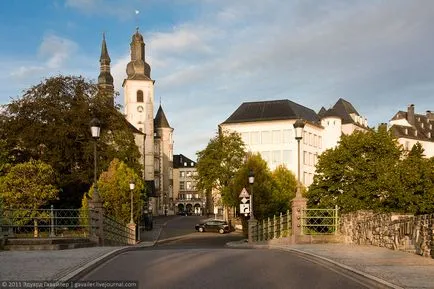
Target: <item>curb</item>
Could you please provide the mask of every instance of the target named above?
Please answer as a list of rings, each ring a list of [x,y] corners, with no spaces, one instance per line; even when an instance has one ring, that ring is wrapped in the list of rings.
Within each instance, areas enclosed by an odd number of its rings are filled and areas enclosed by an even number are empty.
[[[364,272],[322,256],[316,255],[316,254],[293,248],[288,248],[272,245],[256,245],[250,244],[246,242],[241,243],[239,242],[230,242],[225,245],[233,248],[240,248],[263,249],[272,249],[276,250],[289,251],[295,253],[299,256],[312,262],[323,265],[331,264],[339,269],[344,271],[351,272],[351,276],[346,276],[360,281],[362,279],[360,277],[370,280],[372,286],[376,286],[373,288],[378,288],[378,284],[383,288],[404,289],[404,288],[377,277]],[[329,267],[327,267],[335,272],[337,271]]]
[[[75,281],[81,278],[105,262],[123,253],[141,248],[155,246],[159,239],[163,228],[167,225],[167,220],[159,229],[156,239],[152,242],[148,242],[138,243],[132,246],[122,247],[109,252],[89,262],[82,265],[78,265],[80,268],[74,268],[69,272],[64,274],[56,281],[61,282]]]

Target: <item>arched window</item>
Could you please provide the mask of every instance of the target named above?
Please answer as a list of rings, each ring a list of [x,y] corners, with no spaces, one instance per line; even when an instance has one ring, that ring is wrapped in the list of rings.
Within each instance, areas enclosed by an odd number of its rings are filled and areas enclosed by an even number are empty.
[[[138,90],[137,93],[137,102],[141,102],[145,101],[143,99],[143,92],[142,90]]]

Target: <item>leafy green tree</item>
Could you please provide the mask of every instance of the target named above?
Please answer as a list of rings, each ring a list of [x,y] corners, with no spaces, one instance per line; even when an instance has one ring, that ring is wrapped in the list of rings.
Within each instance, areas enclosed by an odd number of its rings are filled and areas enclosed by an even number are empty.
[[[250,170],[254,173],[253,196],[253,209],[255,218],[261,220],[265,218],[276,214],[276,209],[274,205],[273,195],[274,183],[271,172],[270,171],[265,160],[264,161],[258,153],[256,154],[248,154],[247,160],[237,172],[231,181],[227,191],[226,198],[228,205],[234,207],[238,207],[240,202],[239,195],[242,189],[245,188],[251,193],[248,181]]]
[[[69,76],[57,76],[49,78],[25,91],[21,97],[4,106],[1,113],[0,132],[0,139],[6,140],[5,148],[9,153],[14,164],[34,159],[40,160],[52,166],[60,178],[61,193],[59,206],[72,207],[79,207],[81,195],[90,188],[93,177],[93,141],[90,134],[89,124],[92,118],[97,117],[101,122],[101,139],[97,142],[98,148],[98,172],[107,168],[110,161],[114,158],[120,159],[139,172],[140,167],[138,162],[139,152],[135,144],[131,128],[121,113],[107,103],[107,96],[99,94],[97,86],[81,77]]]
[[[113,217],[117,220],[126,223],[130,223],[131,205],[131,192],[129,184],[132,179],[135,183],[135,187],[133,191],[133,211],[134,221],[137,225],[140,220],[142,210],[146,196],[145,187],[144,183],[140,176],[136,174],[134,170],[130,168],[123,162],[115,158],[110,164],[107,171],[103,172],[100,176],[98,182],[98,192],[103,202],[103,206],[106,214]],[[88,200],[86,196],[83,196],[82,203],[83,207],[82,208],[83,211],[88,208]],[[92,186],[87,194],[92,198],[94,189]]]
[[[396,140],[383,126],[376,131],[372,130],[367,132],[355,132],[350,135],[343,135],[337,147],[326,151],[319,158],[313,183],[309,188],[307,195],[309,206],[332,207],[338,205],[343,212],[348,212],[363,209],[370,209],[378,211],[390,211],[396,208],[388,206],[386,200],[400,191],[399,178],[399,162],[402,154],[401,149]]]
[[[57,181],[55,172],[51,166],[41,161],[31,160],[31,161],[13,166],[7,174],[0,178],[0,193],[4,209],[21,209],[32,210],[41,209],[51,201],[57,199],[59,189],[55,186]]]
[[[291,201],[295,196],[297,185],[297,180],[294,174],[284,166],[279,166],[272,172],[273,184],[272,199],[274,210],[276,214],[280,212],[284,213],[291,208]]]
[[[228,205],[233,204],[229,189],[229,185],[232,179],[243,164],[245,156],[244,144],[240,135],[236,132],[220,131],[210,140],[207,146],[204,150],[197,152],[197,166],[196,166],[198,174],[197,181],[197,189],[208,192],[218,192],[222,195],[223,204]]]
[[[399,169],[400,183],[400,189],[397,193],[390,196],[386,201],[388,207],[392,208],[396,211],[408,213],[421,214],[434,213],[434,163],[432,160],[424,158],[423,149],[420,143],[416,143],[405,158],[404,157],[400,163]]]

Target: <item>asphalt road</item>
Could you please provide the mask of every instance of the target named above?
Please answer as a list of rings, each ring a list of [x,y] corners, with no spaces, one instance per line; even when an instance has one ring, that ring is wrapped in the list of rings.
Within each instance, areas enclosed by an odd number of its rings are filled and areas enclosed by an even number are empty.
[[[176,288],[201,289],[208,288],[212,289],[231,288],[266,289],[281,288],[319,288],[323,289],[332,288],[369,288],[362,281],[324,264],[318,264],[293,253],[273,250],[251,249],[237,249],[225,247],[226,242],[242,239],[241,234],[233,233],[221,235],[217,233],[199,233],[194,231],[194,225],[202,218],[190,216],[179,216],[170,219],[160,235],[160,241],[155,246],[127,252],[117,256],[103,264],[82,278],[82,280],[113,280],[138,281],[139,288]]]

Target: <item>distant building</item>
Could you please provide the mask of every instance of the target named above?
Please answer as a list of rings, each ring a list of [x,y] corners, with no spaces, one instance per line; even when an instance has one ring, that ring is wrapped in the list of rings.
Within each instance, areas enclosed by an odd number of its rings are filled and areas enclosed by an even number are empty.
[[[138,30],[133,35],[130,43],[131,59],[126,68],[126,77],[123,82],[125,115],[126,119],[131,125],[135,138],[135,142],[140,152],[141,156],[139,161],[143,167],[142,172],[142,176],[147,186],[148,192],[152,198],[150,204],[153,214],[165,214],[173,212],[172,167],[173,169],[173,128],[170,127],[161,105],[159,107],[156,115],[154,119],[154,85],[155,81],[151,79],[151,68],[145,59],[145,44],[142,36]],[[98,86],[100,90],[104,92],[107,97],[108,105],[114,106],[114,95],[113,78],[110,72],[110,59],[106,43],[105,36],[103,36],[100,61],[100,73],[98,79]]]
[[[425,114],[416,114],[414,105],[412,104],[408,106],[407,111],[398,111],[392,118],[389,123],[390,129],[405,150],[409,150],[418,142],[423,146],[425,157],[434,157],[434,113],[429,110],[427,110]]]
[[[195,177],[197,176],[196,163],[182,154],[174,155],[173,160],[173,190],[174,200],[173,200],[176,213],[181,212],[186,212],[197,215],[201,215],[205,213],[206,203],[205,196],[196,189],[196,182]]]
[[[302,118],[306,122],[300,148],[300,179],[303,184],[308,186],[312,183],[318,156],[327,149],[336,146],[342,134],[350,134],[356,130],[368,130],[367,120],[361,116],[349,102],[340,98],[333,107],[327,110],[323,107],[318,114],[313,110],[289,100],[282,100],[251,102],[242,103],[238,108],[229,118],[219,125],[220,129],[234,131],[240,133],[248,151],[259,152],[261,156],[267,163],[270,169],[273,170],[280,165],[286,166],[297,178],[298,170],[298,149],[295,137],[293,125],[297,119]]]

